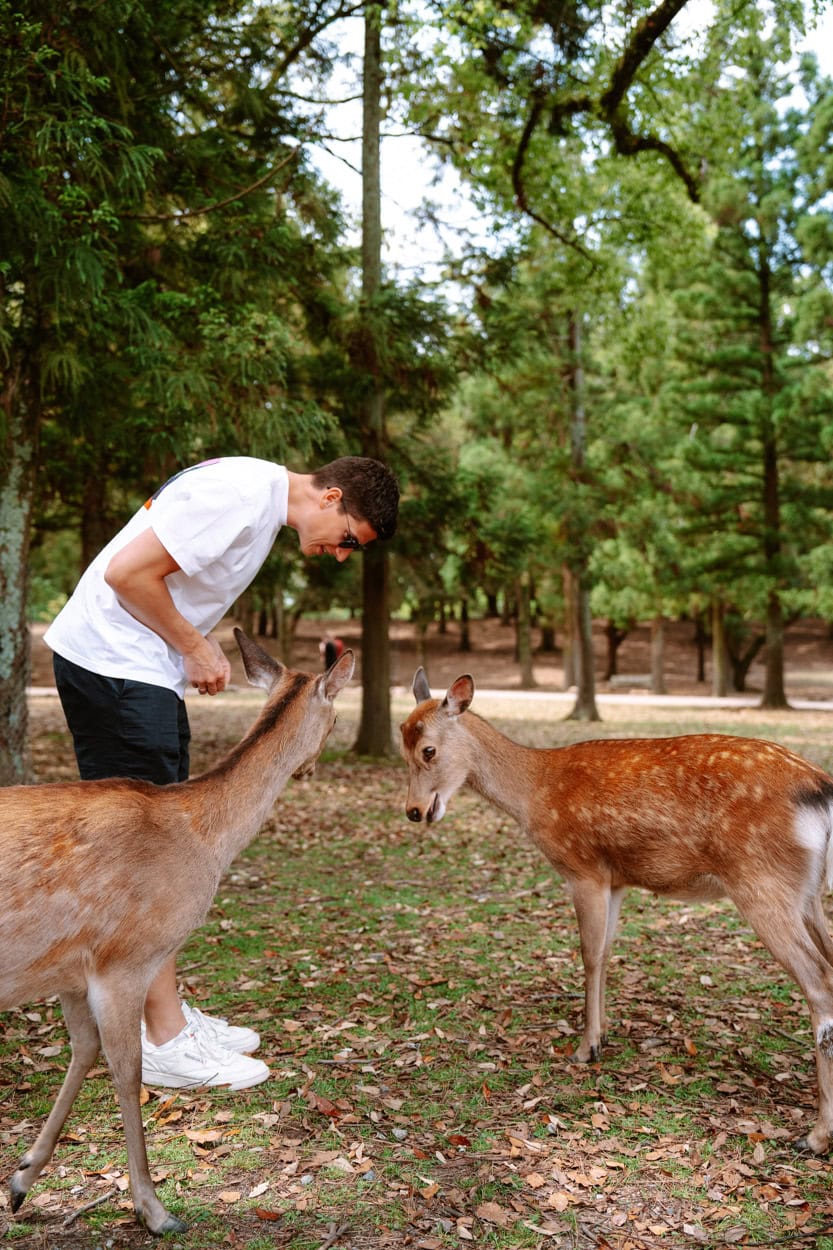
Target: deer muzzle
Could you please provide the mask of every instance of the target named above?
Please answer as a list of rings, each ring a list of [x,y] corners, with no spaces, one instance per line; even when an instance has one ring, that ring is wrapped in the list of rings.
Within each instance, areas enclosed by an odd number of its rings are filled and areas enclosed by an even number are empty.
[[[419,822],[424,819],[429,824],[441,820],[445,812],[445,804],[441,798],[439,792],[435,792],[427,809],[423,812],[423,808],[415,804],[406,807],[406,812],[408,819],[414,822]]]

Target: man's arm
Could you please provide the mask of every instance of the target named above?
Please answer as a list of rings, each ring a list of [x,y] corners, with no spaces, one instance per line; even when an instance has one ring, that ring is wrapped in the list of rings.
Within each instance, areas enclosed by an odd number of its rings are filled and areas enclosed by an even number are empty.
[[[152,530],[148,529],[140,534],[113,556],[104,572],[104,579],[114,592],[122,606],[135,618],[161,637],[166,643],[183,656],[186,675],[190,683],[202,693],[215,694],[225,688],[230,678],[230,665],[215,640],[203,636],[176,609],[164,578],[179,570],[179,566]]]

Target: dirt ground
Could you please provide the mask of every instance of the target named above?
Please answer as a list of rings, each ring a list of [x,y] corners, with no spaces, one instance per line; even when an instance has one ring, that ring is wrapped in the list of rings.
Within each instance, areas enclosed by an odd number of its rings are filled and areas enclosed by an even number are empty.
[[[433,624],[426,639],[426,668],[433,687],[446,686],[462,673],[470,672],[481,689],[509,690],[519,688],[519,669],[514,653],[514,629],[493,619],[471,622],[471,651],[460,652],[460,624],[450,621],[444,633]],[[833,700],[833,633],[829,624],[820,620],[803,620],[789,627],[786,637],[786,686],[788,698]],[[606,666],[606,643],[603,621],[594,626],[597,692],[645,689],[650,666],[650,630],[642,625],[629,634],[618,651],[618,676],[613,683],[601,680]],[[711,657],[707,652],[705,682],[698,682],[694,625],[690,622],[668,624],[664,665],[668,695],[711,695]],[[327,628],[361,656],[361,622],[357,620],[323,622],[306,620],[299,625],[291,659],[293,667],[316,671],[321,665],[318,642]],[[394,686],[409,687],[419,660],[414,628],[406,622],[391,623],[391,679]],[[535,650],[533,670],[536,683],[543,690],[565,690],[561,639],[557,639],[557,651],[548,654]],[[32,687],[53,687],[51,653],[42,640],[45,626],[35,625],[32,631]],[[234,621],[227,618],[216,632],[231,661],[233,683],[246,684],[233,634]],[[764,672],[762,654],[750,670],[746,692],[753,695],[762,691]],[[260,638],[261,645],[275,654],[274,640]],[[533,642],[537,649],[540,640],[536,630]]]

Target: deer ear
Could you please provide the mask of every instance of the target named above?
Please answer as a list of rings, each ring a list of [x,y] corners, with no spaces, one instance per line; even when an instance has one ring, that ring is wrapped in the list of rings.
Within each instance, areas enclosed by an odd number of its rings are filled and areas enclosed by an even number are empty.
[[[333,700],[350,680],[353,675],[355,664],[354,652],[349,649],[344,651],[337,661],[332,666],[319,680],[321,690],[328,699]]]
[[[472,701],[474,693],[474,683],[472,677],[467,674],[458,678],[449,689],[441,705],[450,715],[455,716],[459,715],[467,710]]]
[[[430,698],[431,696],[429,683],[424,668],[420,667],[416,670],[413,681],[412,688],[415,699],[418,704]]]
[[[240,629],[236,627],[233,632],[241,653],[247,678],[250,684],[271,691],[285,670],[284,666],[272,657]]]

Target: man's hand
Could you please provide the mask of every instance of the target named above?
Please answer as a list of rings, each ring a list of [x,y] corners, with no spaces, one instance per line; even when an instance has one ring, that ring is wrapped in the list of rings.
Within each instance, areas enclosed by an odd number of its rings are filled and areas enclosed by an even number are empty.
[[[190,684],[202,694],[215,695],[226,688],[230,679],[231,671],[230,664],[216,640],[210,636],[200,640],[201,644],[188,653],[184,655],[185,672]]]

